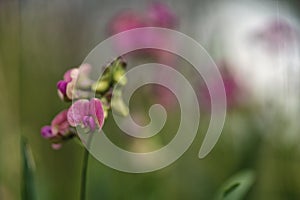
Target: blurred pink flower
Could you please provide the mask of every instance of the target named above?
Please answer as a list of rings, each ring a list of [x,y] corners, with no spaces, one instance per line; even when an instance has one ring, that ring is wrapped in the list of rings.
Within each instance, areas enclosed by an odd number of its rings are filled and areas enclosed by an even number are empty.
[[[177,18],[172,10],[165,4],[156,2],[150,5],[145,12],[146,14],[133,11],[124,11],[115,16],[109,24],[109,30],[110,34],[116,34],[125,31],[137,28],[146,27],[154,27],[171,28],[175,28],[177,22]],[[148,32],[138,33],[132,33],[126,38],[121,41],[116,41],[116,45],[117,49],[131,49],[136,46],[147,46],[150,44],[159,44],[165,46],[173,45],[174,41],[166,35],[156,33],[149,31]],[[174,60],[173,56],[169,53],[168,53],[154,49],[145,49],[141,52],[147,56],[151,56],[160,62],[169,64]]]
[[[148,27],[175,28],[178,23],[177,17],[171,8],[164,4],[159,2],[151,3],[144,13],[140,13],[133,11],[126,11],[122,12],[115,16],[109,25],[110,34],[116,34],[120,32],[137,28]],[[169,35],[165,35],[162,33],[147,31],[148,32],[142,31],[142,33],[140,32],[131,33],[128,37],[120,41],[121,40],[116,41],[115,44],[117,49],[131,49],[137,46],[149,46],[149,44],[157,44],[163,47],[168,47],[176,45],[176,41],[169,37]],[[144,49],[139,51],[140,54],[137,54],[155,59],[157,63],[165,64],[173,67],[174,65],[176,56],[171,53],[156,49]],[[171,93],[170,92],[161,87],[153,87],[154,91],[157,95],[157,100],[161,103],[165,105],[170,107],[176,104]],[[158,72],[158,78],[167,78],[169,75]]]
[[[165,4],[158,2],[154,2],[156,3],[151,4],[149,8],[148,9],[148,25],[151,26],[167,28],[175,28],[176,25],[178,20],[177,17],[173,11]]]
[[[89,128],[89,129],[92,133],[96,128],[101,129],[103,125],[104,121],[104,112],[102,104],[100,100],[95,98],[94,98],[90,100],[85,99],[81,99],[75,102],[70,108],[67,115],[68,121],[70,125],[75,127],[79,125],[83,127],[84,128]]]
[[[139,14],[132,11],[125,11],[120,13],[114,17],[109,25],[109,30],[111,34],[114,34],[122,32],[128,30],[136,28],[138,28],[146,26],[146,24],[144,21],[143,17]]]
[[[232,108],[238,105],[239,103],[239,99],[241,94],[240,87],[234,77],[228,69],[227,64],[223,62],[222,64],[221,62],[220,70],[224,86],[226,96],[227,108]],[[202,85],[201,84],[200,91],[200,104],[201,104],[206,108],[210,108],[211,104],[211,98],[207,87]],[[217,81],[211,83],[213,88],[219,89],[220,87],[224,87]]]

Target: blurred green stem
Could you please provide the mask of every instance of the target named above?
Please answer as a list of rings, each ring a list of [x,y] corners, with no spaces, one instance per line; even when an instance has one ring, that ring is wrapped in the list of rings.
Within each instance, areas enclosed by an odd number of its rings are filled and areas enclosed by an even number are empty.
[[[84,152],[83,159],[81,175],[81,185],[80,200],[85,200],[86,191],[87,175],[88,164],[89,152],[87,148],[84,148]]]

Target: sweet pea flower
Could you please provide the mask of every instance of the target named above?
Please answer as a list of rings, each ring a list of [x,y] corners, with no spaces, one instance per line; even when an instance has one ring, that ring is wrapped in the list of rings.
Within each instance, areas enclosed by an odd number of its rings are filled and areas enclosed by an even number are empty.
[[[52,121],[50,127],[49,125],[42,127],[41,131],[41,135],[46,139],[48,139],[52,141],[53,142],[52,146],[54,149],[58,149],[61,147],[61,143],[64,139],[68,138],[74,134],[70,129],[70,125],[67,119],[67,114],[68,110],[66,109],[57,114],[53,120]]]
[[[146,24],[143,19],[139,14],[132,11],[125,11],[115,16],[109,25],[109,30],[111,34],[114,34],[122,32],[128,30],[136,28],[138,28],[146,26]]]
[[[91,73],[91,66],[88,64],[84,63],[77,68],[73,68],[67,71],[64,75],[64,79],[59,81],[57,84],[58,93],[59,97],[63,100],[69,101],[73,99],[74,98],[79,98],[80,96],[84,96],[84,91],[82,90],[90,89],[91,86],[93,82],[89,77],[90,71]],[[74,88],[77,83],[77,89],[75,92]]]
[[[62,111],[52,120],[51,125],[51,130],[54,135],[63,135],[63,136],[68,134],[69,133],[69,129],[70,125],[67,119],[67,114],[68,110],[67,109]]]
[[[125,31],[135,29],[135,28],[150,27],[175,28],[177,22],[177,18],[170,8],[166,4],[156,2],[151,4],[143,13],[138,12],[133,10],[129,10],[118,13],[112,20],[109,24],[109,34],[116,34]],[[154,33],[150,31],[142,34],[139,32],[131,33],[125,38],[124,36],[122,40],[115,40],[117,50],[118,49],[130,49],[136,46],[147,46],[152,43],[155,44],[161,44],[164,46],[169,46],[174,44],[174,41],[167,35]],[[144,50],[142,51],[142,55],[152,56],[153,58],[157,60],[161,63],[165,63],[170,64],[170,60],[173,60],[172,56],[165,52],[151,49]]]
[[[64,79],[59,81],[58,81],[57,85],[58,93],[59,97],[63,100],[68,100],[68,101],[72,99],[73,95],[73,91],[74,87],[75,84],[79,73],[79,69],[77,68],[73,68],[69,70],[64,74]]]
[[[90,100],[85,99],[81,99],[72,104],[67,114],[67,118],[70,125],[74,127],[79,126],[83,128],[88,128],[92,133],[96,128],[100,129],[102,128],[104,121],[104,110],[102,104],[100,100],[96,98],[94,98]]]
[[[164,4],[159,2],[154,2],[156,3],[151,4],[149,8],[148,9],[148,22],[150,26],[160,27],[167,28],[174,28],[176,25],[178,20],[175,14],[168,6]]]

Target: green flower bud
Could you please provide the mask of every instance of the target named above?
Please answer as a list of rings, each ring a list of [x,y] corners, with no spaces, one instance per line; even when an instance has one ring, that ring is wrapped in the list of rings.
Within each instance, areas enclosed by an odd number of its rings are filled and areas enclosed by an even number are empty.
[[[98,92],[102,93],[103,92],[107,91],[108,90],[110,85],[108,81],[103,81],[105,80],[98,82],[93,84],[92,86],[92,90]]]
[[[123,69],[119,69],[115,71],[113,75],[113,79],[115,82],[120,84],[121,85],[125,85],[127,82],[127,78],[124,76],[125,72]]]

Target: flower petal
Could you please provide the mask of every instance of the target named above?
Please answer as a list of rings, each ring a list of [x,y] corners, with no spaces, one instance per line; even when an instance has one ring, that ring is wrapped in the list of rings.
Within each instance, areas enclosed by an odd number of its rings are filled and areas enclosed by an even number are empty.
[[[104,121],[104,110],[102,104],[100,100],[96,98],[94,98],[90,100],[90,113],[94,118],[99,127],[99,129],[101,129],[103,125]]]
[[[53,137],[53,132],[52,134],[51,126],[47,126],[49,125],[42,127],[41,129],[41,133],[42,137],[46,138],[47,139]]]
[[[80,125],[83,121],[84,116],[88,116],[89,114],[89,101],[86,99],[81,99],[72,104],[68,111],[67,116],[68,122],[69,122],[71,126],[75,126]]]

